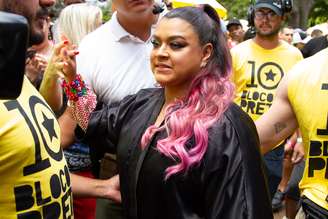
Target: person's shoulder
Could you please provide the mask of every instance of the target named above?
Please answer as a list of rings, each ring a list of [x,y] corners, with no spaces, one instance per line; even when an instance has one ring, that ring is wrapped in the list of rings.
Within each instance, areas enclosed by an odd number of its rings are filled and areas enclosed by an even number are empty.
[[[219,120],[209,129],[209,140],[208,147],[206,155],[206,160],[212,161],[221,159],[223,155],[230,157],[231,159],[235,159],[236,162],[242,162],[241,157],[253,157],[259,154],[259,140],[254,122],[241,108],[234,103],[231,103],[227,109],[223,114]],[[252,152],[256,152],[253,155]]]
[[[234,68],[238,68],[238,66],[245,61],[245,57],[246,59],[252,52],[252,39],[250,39],[240,43],[234,47],[230,50],[232,59],[233,61],[233,66]]]
[[[239,149],[243,156],[253,157],[259,155],[259,138],[256,127],[254,122],[248,114],[242,110],[239,106],[232,102],[231,104],[224,114],[226,126],[230,125],[230,132],[235,133],[232,135],[235,139],[235,147]]]
[[[231,50],[232,53],[238,53],[242,50],[248,49],[250,46],[252,42],[252,39],[248,39],[248,40],[242,42],[233,47]]]
[[[326,48],[315,54],[314,55],[304,59],[297,63],[290,71],[292,75],[294,74],[293,78],[294,77],[301,76],[300,72],[304,72],[308,73],[312,75],[316,73],[315,69],[319,68],[322,66],[327,66],[328,68],[328,48]]]
[[[310,40],[309,41],[307,44],[309,45],[313,45],[319,43],[326,42],[327,40],[328,35],[324,35],[322,36],[313,38]]]
[[[144,88],[146,89],[142,89],[138,91],[137,95],[141,97],[149,98],[151,96],[158,95],[162,93],[163,91],[163,89],[161,88]]]
[[[314,66],[319,65],[326,64],[328,60],[328,48],[326,48],[307,58],[306,58],[300,62],[299,62],[297,66],[304,65],[314,65],[311,67],[316,67]]]
[[[286,80],[288,81],[288,93],[291,100],[293,100],[296,94],[297,96],[300,91],[304,91],[305,87],[311,86],[316,84],[316,82],[320,81],[326,72],[326,70],[328,67],[328,48],[319,52],[314,55],[304,59],[299,62],[295,65],[293,67],[286,76]]]
[[[228,122],[237,130],[245,130],[246,126],[249,130],[251,129],[255,129],[255,126],[253,121],[249,116],[249,115],[242,110],[237,104],[233,103],[231,103],[228,108],[225,112],[224,114],[226,117]]]
[[[163,89],[161,88],[149,88],[145,89],[140,89],[137,93],[128,95],[126,96],[122,99],[118,101],[112,102],[108,104],[104,103],[103,104],[108,106],[109,108],[118,107],[127,107],[131,108],[136,109],[141,107],[144,108],[144,106],[151,104],[156,101],[163,96]]]
[[[252,136],[256,138],[257,138],[257,134],[255,125],[253,121],[249,116],[248,114],[243,111],[240,107],[233,102],[232,101],[228,107],[221,117],[214,126],[215,128],[221,132],[228,132],[233,135],[237,137],[237,139],[243,138],[243,135],[240,134],[243,133],[251,137]]]
[[[282,40],[280,40],[280,44],[276,51],[284,54],[284,56],[298,60],[298,61],[303,59],[303,56],[300,50],[294,46],[289,44],[286,42]]]
[[[161,88],[145,88],[147,89],[142,89],[140,90],[135,94],[127,96],[125,99],[129,99],[131,98],[135,100],[137,102],[146,102],[159,97],[163,94],[163,89]]]
[[[280,40],[280,48],[283,50],[289,51],[289,52],[297,54],[301,54],[300,50],[294,46],[289,44],[289,43],[286,42],[282,40]]]

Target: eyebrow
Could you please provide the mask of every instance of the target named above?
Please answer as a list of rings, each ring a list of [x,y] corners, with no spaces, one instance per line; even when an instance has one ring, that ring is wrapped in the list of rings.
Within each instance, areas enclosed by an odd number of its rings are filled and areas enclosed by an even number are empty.
[[[177,39],[181,39],[185,40],[186,38],[180,35],[174,35],[167,38],[169,39],[167,40],[171,40],[169,41]],[[157,38],[161,38],[160,37],[154,34],[153,37],[154,38],[159,39]]]

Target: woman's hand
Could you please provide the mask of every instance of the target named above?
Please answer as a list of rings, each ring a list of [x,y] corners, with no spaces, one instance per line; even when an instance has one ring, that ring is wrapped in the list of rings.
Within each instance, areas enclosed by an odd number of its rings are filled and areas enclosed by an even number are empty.
[[[25,73],[29,79],[33,82],[42,77],[47,66],[48,62],[46,58],[42,55],[37,53],[32,57],[27,59],[26,64]]]
[[[67,81],[71,82],[72,81],[75,79],[77,73],[76,72],[76,63],[75,56],[79,54],[80,53],[76,50],[76,46],[70,45],[68,42],[60,51],[60,56],[62,60],[63,64],[63,66],[62,71]]]
[[[55,45],[55,48],[46,71],[48,77],[65,77],[66,80],[70,82],[70,81],[75,80],[74,79],[76,75],[76,64],[75,57],[78,53],[77,49],[76,51],[76,46],[70,44],[69,41],[65,40]]]
[[[110,199],[118,203],[121,203],[121,197],[120,186],[119,175],[116,175],[106,180],[105,181],[107,185],[107,188],[104,193],[103,197],[109,199]]]

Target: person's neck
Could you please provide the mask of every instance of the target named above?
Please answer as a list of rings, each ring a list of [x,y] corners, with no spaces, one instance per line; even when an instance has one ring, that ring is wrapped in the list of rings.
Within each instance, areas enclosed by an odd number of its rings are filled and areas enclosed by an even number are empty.
[[[280,41],[277,33],[276,35],[270,36],[264,36],[256,35],[253,40],[257,44],[261,47],[268,50],[273,49],[279,46],[280,45]]]
[[[165,105],[168,105],[173,102],[177,100],[178,99],[183,99],[187,95],[190,88],[188,87],[190,86],[178,85],[180,86],[166,87],[165,88]]]
[[[142,14],[139,18],[130,19],[132,18],[119,13],[117,13],[117,17],[118,21],[123,28],[128,32],[144,41],[148,40],[151,34],[151,27],[154,22],[153,19],[154,19],[153,15],[147,15],[149,16],[144,15],[142,18]]]

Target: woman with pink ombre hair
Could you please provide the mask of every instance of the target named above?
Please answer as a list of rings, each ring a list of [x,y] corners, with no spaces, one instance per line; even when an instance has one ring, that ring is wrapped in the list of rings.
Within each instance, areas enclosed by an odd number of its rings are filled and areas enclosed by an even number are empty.
[[[84,138],[100,150],[116,154],[119,168],[120,187],[126,218],[137,219],[193,219],[207,218],[236,219],[240,218],[267,219],[273,218],[262,166],[258,137],[252,120],[238,107],[232,103],[233,95],[233,86],[230,81],[231,60],[224,36],[221,30],[219,19],[213,8],[207,5],[201,8],[187,7],[172,10],[161,19],[152,38],[153,48],[151,55],[151,66],[159,88],[141,90],[136,94],[127,97],[117,104],[98,109],[94,95],[85,86],[80,76],[76,74],[74,67],[74,51],[62,51],[57,54],[65,54],[58,63],[66,77],[65,89],[69,97],[73,116],[86,132]],[[56,49],[66,50],[65,45]]]

